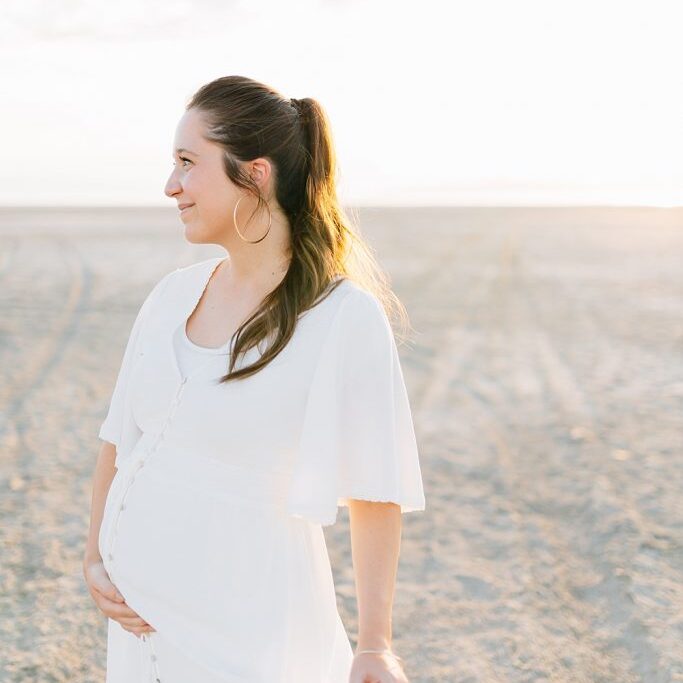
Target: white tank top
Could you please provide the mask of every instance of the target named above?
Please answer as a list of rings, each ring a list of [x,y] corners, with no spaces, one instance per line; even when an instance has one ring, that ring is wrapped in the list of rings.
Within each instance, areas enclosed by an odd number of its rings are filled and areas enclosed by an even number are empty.
[[[185,325],[180,325],[176,331],[174,341],[179,367],[183,375],[186,376],[195,369],[201,365],[209,364],[211,357],[223,356],[226,363],[226,373],[227,371],[227,358],[229,342],[220,347],[212,348],[200,346],[191,341],[187,336],[185,329]]]

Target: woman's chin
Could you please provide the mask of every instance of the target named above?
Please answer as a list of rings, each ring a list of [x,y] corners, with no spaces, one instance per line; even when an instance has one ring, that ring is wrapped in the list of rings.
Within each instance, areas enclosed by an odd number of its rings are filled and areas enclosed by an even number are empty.
[[[189,225],[185,225],[184,236],[185,240],[190,243],[195,244],[200,244],[209,243],[209,240],[203,235],[201,231]]]

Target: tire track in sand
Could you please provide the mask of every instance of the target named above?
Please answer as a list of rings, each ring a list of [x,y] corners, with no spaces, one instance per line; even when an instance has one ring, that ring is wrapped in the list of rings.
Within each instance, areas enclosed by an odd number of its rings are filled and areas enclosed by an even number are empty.
[[[623,563],[642,546],[664,552],[672,549],[673,543],[668,530],[644,517],[627,483],[618,487],[623,477],[610,445],[602,437],[594,402],[583,386],[593,386],[592,380],[580,381],[565,351],[552,343],[550,336],[542,326],[537,326],[534,338],[538,364],[543,374],[548,396],[557,416],[557,424],[570,435],[576,446],[565,451],[574,460],[571,472],[576,473],[578,481],[588,478],[581,522],[589,515],[583,539],[576,536],[576,526],[554,525],[552,531],[563,535],[565,552],[570,553],[569,546],[580,548],[583,562],[593,566],[601,581],[579,589],[577,593],[600,598],[603,609],[597,620],[603,630],[607,619],[609,638],[603,647],[610,650],[617,648],[626,649],[630,656],[629,673],[648,683],[665,683],[672,679],[663,667],[661,654],[653,646],[651,629],[646,616],[640,612],[631,590],[631,582]],[[597,322],[593,308],[577,309],[567,288],[562,286],[561,299],[581,314],[581,324],[586,330],[585,338],[602,348],[597,374],[599,392],[609,391],[609,379],[616,374],[618,347],[605,339],[605,328]],[[531,318],[541,321],[545,319],[537,288],[530,287],[527,280],[520,287]],[[585,538],[605,538],[601,544],[586,542]],[[549,527],[549,518],[542,517],[540,521]]]
[[[523,623],[528,633],[524,643],[526,649],[515,662],[515,667],[523,671],[540,670],[553,681],[637,681],[616,658],[607,657],[603,647],[592,635],[595,614],[586,604],[579,604],[574,593],[577,579],[595,577],[595,568],[566,544],[560,522],[564,507],[571,510],[574,501],[557,483],[562,471],[544,458],[545,449],[536,450],[522,442],[515,424],[515,408],[522,401],[536,401],[539,421],[535,436],[547,437],[551,430],[542,424],[544,406],[549,392],[562,397],[569,411],[581,410],[582,396],[569,380],[572,373],[565,367],[548,381],[549,365],[536,362],[531,350],[544,340],[545,358],[552,353],[552,345],[540,326],[540,320],[529,305],[529,291],[523,284],[523,265],[519,248],[508,235],[500,260],[500,275],[492,292],[490,306],[498,315],[491,323],[491,334],[499,338],[500,356],[514,363],[508,372],[493,371],[490,378],[478,378],[475,388],[481,399],[480,408],[488,424],[486,434],[494,445],[504,492],[498,502],[516,525],[521,576],[530,578],[521,593],[513,597],[522,601],[535,617]],[[533,412],[526,405],[519,411],[526,416]],[[501,419],[494,414],[497,404],[501,411]],[[549,505],[538,505],[539,500],[550,501]],[[551,440],[549,449],[555,448]]]
[[[46,251],[55,262],[63,264],[68,277],[63,307],[51,316],[48,333],[43,333],[37,341],[30,329],[30,320],[23,312],[19,320],[24,329],[19,334],[31,340],[31,351],[22,353],[21,362],[2,390],[2,420],[0,424],[0,454],[2,515],[12,523],[1,526],[0,541],[5,550],[2,565],[2,584],[15,587],[15,594],[9,605],[11,612],[5,621],[12,624],[11,638],[7,638],[7,661],[22,678],[31,676],[45,664],[40,646],[40,632],[36,627],[36,620],[51,621],[41,610],[48,609],[58,598],[59,585],[54,582],[54,553],[58,539],[50,538],[51,524],[46,522],[60,512],[52,507],[61,503],[51,494],[50,469],[53,463],[44,463],[45,453],[35,451],[37,440],[30,435],[38,428],[28,410],[51,376],[59,367],[65,351],[75,340],[81,320],[87,310],[90,296],[91,274],[75,245],[69,239],[47,239]],[[28,297],[22,292],[4,299],[17,310],[22,310]],[[27,278],[23,274],[14,280],[22,285]],[[37,315],[34,307],[28,314]],[[28,258],[29,267],[36,264]],[[0,668],[0,676],[7,672]]]

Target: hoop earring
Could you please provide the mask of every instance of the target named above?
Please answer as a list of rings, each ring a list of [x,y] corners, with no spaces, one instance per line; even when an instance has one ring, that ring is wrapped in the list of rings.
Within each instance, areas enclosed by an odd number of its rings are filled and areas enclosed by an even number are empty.
[[[265,234],[260,238],[254,241],[246,239],[240,232],[237,226],[236,213],[237,215],[237,209],[240,202],[246,195],[241,196],[235,205],[233,213],[233,220],[235,229],[239,237],[244,241],[248,243],[255,244],[261,241],[266,237],[270,230],[272,223],[272,213],[268,207],[269,216],[269,221],[268,228]],[[266,204],[268,208],[267,202]]]

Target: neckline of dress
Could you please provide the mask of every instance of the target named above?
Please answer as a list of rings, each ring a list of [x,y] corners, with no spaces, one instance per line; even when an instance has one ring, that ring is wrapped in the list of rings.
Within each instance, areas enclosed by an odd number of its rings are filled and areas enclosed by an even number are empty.
[[[212,358],[219,355],[229,358],[232,356],[232,339],[219,347],[202,347],[191,341],[187,335],[186,328],[187,323],[197,307],[210,282],[213,275],[223,261],[229,259],[229,255],[221,257],[216,257],[216,260],[208,270],[204,277],[200,280],[201,288],[198,287],[198,292],[191,302],[191,308],[184,310],[184,314],[175,329],[174,334],[178,332],[179,327],[182,335],[188,344],[201,351],[208,351]],[[202,367],[195,369],[186,375],[181,370],[172,334],[169,339],[173,360],[174,368],[179,379],[183,383]],[[342,275],[337,275],[331,282],[347,279]],[[306,309],[300,316],[308,312],[313,309]]]
[[[174,331],[177,335],[179,331],[188,343],[201,350],[206,349],[213,351],[207,347],[200,347],[189,340],[186,331],[186,327],[188,320],[192,315],[196,309],[202,297],[205,292],[212,277],[219,265],[230,257],[226,255],[223,257],[216,257],[215,263],[209,268],[205,276],[200,280],[201,288],[198,287],[198,292],[191,302],[191,307],[189,309],[184,309],[181,319]],[[180,379],[183,383],[203,366],[196,368],[185,376],[182,372],[173,340],[173,335],[170,335],[171,351],[173,358],[175,371]],[[227,357],[231,356],[230,342],[227,342],[225,346],[216,347],[216,351],[224,351]],[[212,358],[215,354],[210,353]]]
[[[197,344],[190,339],[187,334],[184,326],[179,326],[176,333],[180,336],[181,342],[187,347],[194,351],[206,354],[219,355],[227,350],[229,346],[229,341],[218,347],[207,347]]]

